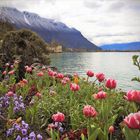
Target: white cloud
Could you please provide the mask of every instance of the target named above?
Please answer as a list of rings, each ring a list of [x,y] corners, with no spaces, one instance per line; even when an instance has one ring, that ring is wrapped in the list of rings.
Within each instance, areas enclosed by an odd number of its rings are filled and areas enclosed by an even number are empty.
[[[74,27],[81,31],[83,35],[84,35],[94,43],[98,45],[110,43],[128,42],[135,41],[140,41],[140,27],[139,29],[140,23],[140,0],[38,0],[28,0],[27,2],[24,0],[0,0],[0,5],[4,5],[9,6],[16,7],[17,9],[24,10],[32,12],[35,12],[44,17],[51,18],[61,21],[65,23],[70,27]]]

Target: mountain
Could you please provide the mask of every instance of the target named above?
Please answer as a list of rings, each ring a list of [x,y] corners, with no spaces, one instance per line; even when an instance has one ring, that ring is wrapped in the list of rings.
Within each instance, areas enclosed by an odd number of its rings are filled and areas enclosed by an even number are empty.
[[[140,42],[131,42],[129,43],[121,43],[111,44],[99,46],[104,50],[114,50],[118,51],[119,50],[120,51],[131,50],[129,51],[133,50],[131,51],[140,50]]]
[[[45,41],[49,43],[54,40],[57,42],[59,42],[65,48],[73,50],[80,50],[93,51],[100,50],[100,48],[95,45],[85,38],[79,31],[74,28],[70,28],[63,23],[61,22],[56,22],[55,20],[51,19],[43,18],[36,14],[25,11],[22,12],[16,9],[17,8],[4,7],[0,7],[0,21],[7,21],[12,24],[18,29],[25,28],[29,29],[39,34]]]

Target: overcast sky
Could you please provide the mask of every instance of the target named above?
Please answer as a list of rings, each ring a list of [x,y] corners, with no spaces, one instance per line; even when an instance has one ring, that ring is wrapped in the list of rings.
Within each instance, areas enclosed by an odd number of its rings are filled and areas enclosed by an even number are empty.
[[[66,24],[70,27],[74,27],[80,31],[84,36],[97,45],[100,45],[112,43],[118,43],[127,42],[140,41],[140,0],[0,0],[0,5],[5,6],[14,7],[22,11],[24,10],[37,13],[41,16],[44,17],[55,19],[55,20],[60,21]]]

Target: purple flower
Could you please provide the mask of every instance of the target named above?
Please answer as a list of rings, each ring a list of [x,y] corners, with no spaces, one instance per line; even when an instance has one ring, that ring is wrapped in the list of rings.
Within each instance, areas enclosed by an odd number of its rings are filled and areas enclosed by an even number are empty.
[[[13,111],[14,109],[14,112],[18,112],[19,110],[19,108],[18,107],[14,107]]]
[[[13,127],[18,131],[22,130],[21,129],[20,125],[19,125],[15,123],[14,125],[13,123]]]
[[[27,134],[27,130],[26,129],[22,129],[22,131],[21,129],[22,135],[26,135]]]
[[[21,136],[19,134],[16,139],[17,140],[21,140]]]
[[[35,140],[36,138],[36,136],[34,132],[32,132],[29,134],[29,138],[32,140]]]
[[[39,140],[43,140],[43,137],[39,134],[38,133],[37,138]]]
[[[23,137],[22,140],[29,140],[28,137]]]
[[[22,128],[28,129],[29,127],[29,125],[23,121],[22,122]]]
[[[11,128],[6,131],[6,135],[8,136],[12,135],[12,134],[14,130],[14,128]]]
[[[62,134],[64,130],[63,127],[59,127],[58,131],[59,130]]]

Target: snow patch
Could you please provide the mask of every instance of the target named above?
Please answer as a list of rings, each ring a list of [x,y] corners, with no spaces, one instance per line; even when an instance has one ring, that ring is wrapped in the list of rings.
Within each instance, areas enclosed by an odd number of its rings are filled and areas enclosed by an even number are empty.
[[[28,20],[24,14],[24,19],[27,24],[30,25],[31,25],[29,21]]]

